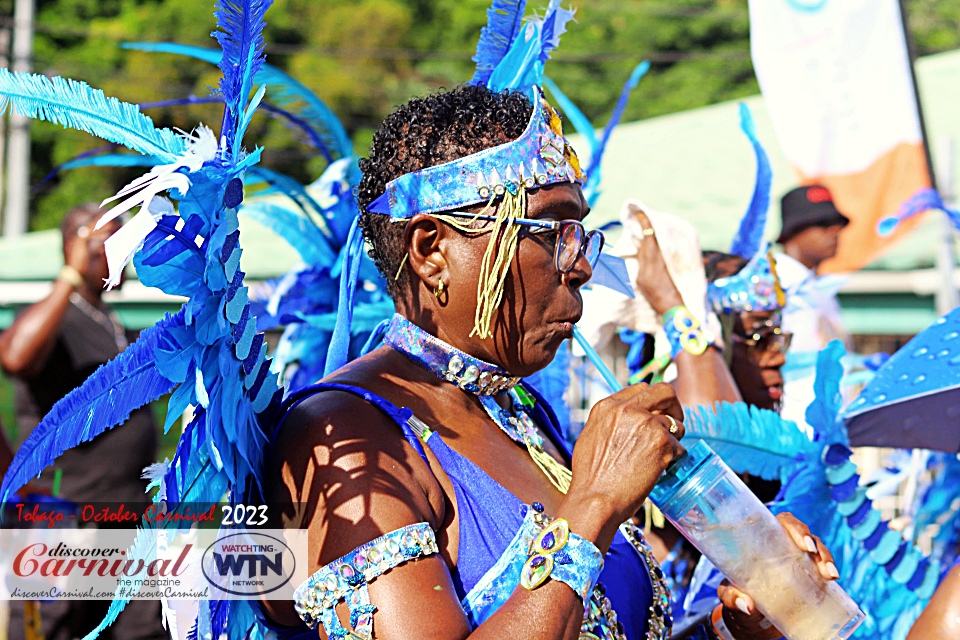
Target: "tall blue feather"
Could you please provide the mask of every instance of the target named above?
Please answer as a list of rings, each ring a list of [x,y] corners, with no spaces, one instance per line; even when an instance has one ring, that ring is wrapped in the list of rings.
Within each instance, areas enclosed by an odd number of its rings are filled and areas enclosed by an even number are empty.
[[[232,134],[228,142],[234,154],[238,153],[241,141],[234,137],[243,133],[234,130],[242,119],[245,106],[252,90],[254,77],[263,65],[265,58],[263,51],[264,46],[263,31],[265,25],[264,16],[273,0],[218,0],[214,13],[219,30],[212,34],[222,48],[222,55],[219,66],[223,74],[218,90],[227,105],[221,129],[221,135]]]
[[[745,103],[740,103],[739,108],[742,129],[753,147],[757,163],[755,187],[750,204],[733,239],[730,253],[749,259],[753,258],[761,249],[770,201],[770,195],[772,179],[772,169],[766,153],[757,136],[755,124],[749,109]]]
[[[775,412],[750,406],[742,402],[733,403],[719,402],[712,407],[701,406],[684,408],[685,446],[692,446],[698,440],[704,440],[735,471],[759,476],[767,480],[780,480],[799,463],[799,455],[815,446],[794,422],[783,419]]]
[[[475,73],[469,84],[478,85],[486,85],[494,70],[506,54],[513,42],[519,34],[523,23],[523,18],[526,6],[526,0],[493,0],[491,7],[487,10],[488,24],[482,29],[473,60],[477,65]]]
[[[308,122],[332,151],[334,158],[353,156],[352,143],[341,122],[323,101],[313,92],[298,81],[279,69],[264,62],[253,80],[258,84],[266,84],[276,91],[271,97],[277,105],[291,111]],[[147,51],[171,53],[195,58],[219,65],[222,57],[222,51],[174,43],[139,42],[121,45],[125,48]]]
[[[7,497],[35,477],[65,451],[94,438],[101,433],[125,422],[134,409],[144,406],[172,390],[176,384],[160,373],[155,352],[169,343],[171,332],[184,324],[183,311],[172,316],[168,315],[156,325],[143,331],[136,343],[109,362],[103,365],[79,387],[58,401],[20,447],[4,477],[0,493],[0,501],[5,501]]]
[[[601,178],[601,165],[605,150],[614,129],[619,124],[629,99],[630,94],[650,68],[649,60],[644,60],[635,67],[622,88],[618,101],[611,115],[599,141],[591,153],[590,163],[587,172],[588,180],[584,190],[589,204],[594,204],[599,195],[599,185]]]
[[[5,69],[0,69],[0,114],[9,106],[23,116],[46,120],[66,127],[84,131],[108,141],[120,144],[140,153],[159,156],[169,163],[186,148],[184,142],[173,130],[157,129],[149,117],[141,113],[137,106],[107,97],[102,91],[94,89],[85,83],[60,77],[48,77],[35,74],[12,73]]]

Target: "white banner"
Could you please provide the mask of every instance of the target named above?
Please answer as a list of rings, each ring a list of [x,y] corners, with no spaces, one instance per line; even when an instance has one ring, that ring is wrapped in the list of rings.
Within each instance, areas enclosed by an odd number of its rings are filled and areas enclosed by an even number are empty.
[[[829,188],[840,211],[853,221],[841,236],[838,258],[829,265],[834,270],[854,270],[872,261],[889,245],[890,239],[878,236],[876,223],[883,218],[896,215],[905,201],[931,186],[899,0],[749,0],[753,65],[781,147],[802,184],[823,183]]]

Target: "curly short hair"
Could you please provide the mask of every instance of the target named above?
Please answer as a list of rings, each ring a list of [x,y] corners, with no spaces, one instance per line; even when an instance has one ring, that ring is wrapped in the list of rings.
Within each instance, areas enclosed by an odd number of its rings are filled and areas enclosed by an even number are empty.
[[[402,175],[455,160],[516,139],[521,135],[528,125],[533,109],[533,103],[522,93],[510,91],[494,92],[481,86],[463,85],[455,89],[412,100],[396,110],[383,121],[373,139],[369,157],[361,160],[359,164],[362,174],[357,195],[360,212],[360,224],[371,247],[369,254],[387,281],[389,292],[395,299],[406,277],[402,274],[395,279],[406,251],[403,241],[404,225],[391,222],[390,216],[369,213],[366,208],[385,191],[387,183]]]

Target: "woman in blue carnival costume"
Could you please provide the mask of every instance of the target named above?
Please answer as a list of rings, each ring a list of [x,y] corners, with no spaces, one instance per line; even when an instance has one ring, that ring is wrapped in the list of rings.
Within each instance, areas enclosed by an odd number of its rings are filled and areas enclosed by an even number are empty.
[[[375,137],[359,188],[360,222],[374,261],[387,279],[398,311],[384,333],[384,345],[289,398],[265,468],[266,500],[291,506],[275,519],[309,530],[317,552],[310,560],[311,577],[297,588],[294,602],[267,602],[266,609],[281,638],[302,634],[320,625],[331,638],[488,637],[567,638],[670,638],[669,595],[651,550],[635,527],[622,524],[636,512],[666,466],[682,452],[683,415],[672,389],[665,385],[632,387],[596,405],[571,457],[560,438],[550,406],[517,380],[547,366],[583,311],[579,290],[590,278],[602,245],[602,235],[582,228],[588,209],[581,191],[583,180],[576,157],[563,138],[558,117],[524,68],[505,66],[520,60],[540,62],[563,27],[555,2],[543,19],[510,29],[496,56],[484,55],[504,13],[495,11],[478,48],[478,73],[469,85],[409,103],[386,119]],[[697,630],[701,637],[774,638],[780,635],[762,620],[748,596],[726,585],[720,621]],[[807,528],[787,515],[783,520],[801,548],[807,549]],[[815,553],[824,577],[829,576],[830,552],[820,546]]]

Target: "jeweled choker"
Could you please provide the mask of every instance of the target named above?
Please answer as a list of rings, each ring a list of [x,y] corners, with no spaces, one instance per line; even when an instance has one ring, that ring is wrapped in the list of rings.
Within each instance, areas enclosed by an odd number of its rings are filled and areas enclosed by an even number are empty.
[[[501,368],[469,355],[451,346],[420,328],[399,314],[394,314],[384,336],[385,343],[436,375],[454,384],[466,392],[483,396],[492,396],[510,390],[520,382],[521,378],[510,374]]]

